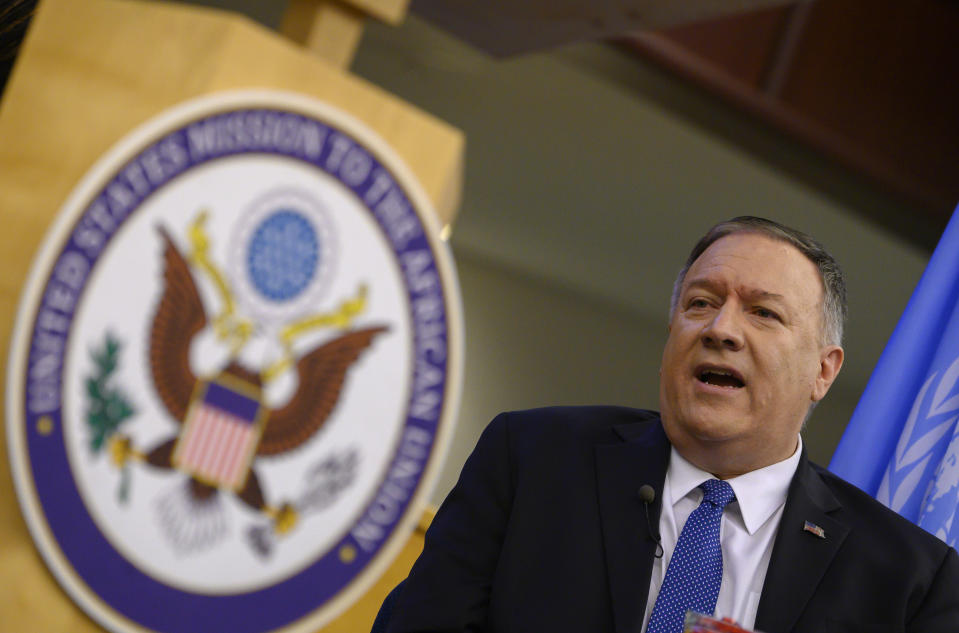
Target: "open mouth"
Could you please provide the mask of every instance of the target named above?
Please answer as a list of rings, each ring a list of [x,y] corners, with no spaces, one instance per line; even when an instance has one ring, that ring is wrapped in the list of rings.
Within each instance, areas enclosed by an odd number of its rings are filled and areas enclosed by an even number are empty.
[[[729,370],[713,368],[707,368],[699,371],[696,377],[700,382],[715,386],[730,388],[742,388],[745,384],[741,377],[735,372]]]

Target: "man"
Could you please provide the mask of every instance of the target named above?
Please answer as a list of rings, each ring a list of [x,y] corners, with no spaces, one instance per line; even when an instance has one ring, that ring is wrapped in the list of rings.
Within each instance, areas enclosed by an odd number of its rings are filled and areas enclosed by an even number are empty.
[[[843,364],[841,341],[846,308],[843,277],[834,259],[810,237],[762,218],[741,217],[715,226],[694,248],[674,287],[668,336],[661,363],[660,413],[612,407],[553,408],[499,415],[486,430],[428,531],[424,550],[398,594],[388,631],[546,631],[679,633],[686,608],[711,611],[767,633],[849,631],[959,632],[959,554],[833,475],[807,462],[799,433],[813,405],[825,396]]]

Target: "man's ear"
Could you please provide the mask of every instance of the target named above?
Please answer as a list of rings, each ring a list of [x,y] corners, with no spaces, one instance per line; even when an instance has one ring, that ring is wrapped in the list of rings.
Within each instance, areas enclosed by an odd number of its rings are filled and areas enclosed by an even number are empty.
[[[820,356],[820,365],[819,372],[816,378],[811,398],[816,403],[825,396],[831,385],[838,375],[844,360],[844,351],[842,347],[835,345],[823,347]]]

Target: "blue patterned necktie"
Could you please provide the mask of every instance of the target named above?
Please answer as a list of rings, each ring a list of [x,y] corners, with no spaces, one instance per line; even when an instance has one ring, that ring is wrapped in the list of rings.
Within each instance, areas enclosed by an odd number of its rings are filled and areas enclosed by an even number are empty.
[[[703,501],[689,516],[683,528],[668,566],[666,574],[650,618],[647,633],[682,633],[685,613],[689,609],[710,615],[714,613],[721,582],[723,565],[720,541],[720,526],[724,507],[736,497],[731,487],[726,481],[714,479],[705,482],[698,487],[704,491]]]

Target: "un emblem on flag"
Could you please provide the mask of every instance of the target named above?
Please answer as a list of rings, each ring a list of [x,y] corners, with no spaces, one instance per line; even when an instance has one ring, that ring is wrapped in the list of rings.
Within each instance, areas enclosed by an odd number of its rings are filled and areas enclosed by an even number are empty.
[[[948,544],[954,547],[959,546],[959,521],[956,521],[956,516],[959,512],[959,434],[955,434],[948,446],[945,454],[936,470],[924,500],[924,504],[920,517],[920,524]]]
[[[933,371],[926,380],[915,399],[898,444],[879,487],[877,498],[887,506],[909,518],[953,547],[959,543],[959,523],[955,520],[959,508],[959,396],[956,392],[959,381],[959,357],[942,372]]]
[[[21,302],[8,373],[7,416],[12,469],[25,518],[44,559],[68,594],[95,619],[112,631],[278,631],[320,627],[357,599],[408,538],[444,452],[459,393],[461,320],[456,278],[426,197],[401,161],[365,126],[322,103],[286,93],[241,91],[182,104],[133,132],[98,163],[70,195],[38,256]]]

